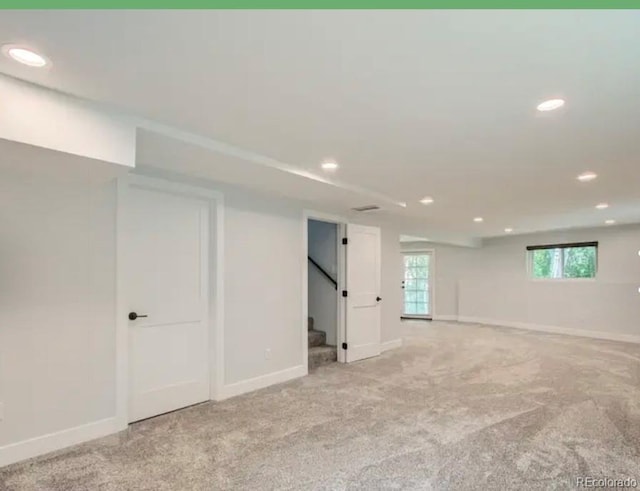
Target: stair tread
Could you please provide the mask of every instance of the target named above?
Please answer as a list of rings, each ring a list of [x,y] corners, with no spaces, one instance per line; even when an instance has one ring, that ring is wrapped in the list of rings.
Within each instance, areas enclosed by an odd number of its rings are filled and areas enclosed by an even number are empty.
[[[313,329],[308,331],[308,344],[309,348],[324,345],[326,344],[326,334],[324,331],[314,330]]]
[[[324,344],[319,346],[310,347],[308,353],[308,365],[310,370],[317,368],[320,366],[328,364],[337,361],[337,348],[338,347]]]
[[[319,345],[321,346],[317,346],[309,348],[309,352],[325,352],[323,351],[329,352],[338,350],[336,346],[326,345]]]

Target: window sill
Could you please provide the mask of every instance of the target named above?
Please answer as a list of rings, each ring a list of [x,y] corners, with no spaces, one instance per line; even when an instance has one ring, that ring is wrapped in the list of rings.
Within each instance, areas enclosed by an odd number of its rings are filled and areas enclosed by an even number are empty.
[[[564,283],[565,282],[571,283],[576,282],[595,282],[597,279],[597,277],[591,278],[533,278],[529,277],[528,280],[534,282]]]

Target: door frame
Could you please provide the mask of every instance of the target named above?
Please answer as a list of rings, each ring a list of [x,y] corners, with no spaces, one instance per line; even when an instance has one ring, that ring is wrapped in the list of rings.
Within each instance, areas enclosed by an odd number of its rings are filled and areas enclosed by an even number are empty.
[[[208,323],[209,345],[208,355],[209,371],[209,400],[220,400],[224,383],[224,194],[217,191],[138,174],[130,174],[117,179],[116,247],[116,423],[119,430],[126,429],[129,424],[130,389],[129,384],[129,323],[127,318],[128,306],[126,295],[126,273],[122,259],[128,240],[124,231],[123,218],[127,212],[128,195],[132,187],[162,192],[192,198],[205,200],[209,207],[209,264],[206,273],[209,278],[209,296]]]
[[[336,334],[337,362],[346,363],[346,353],[341,347],[346,340],[346,309],[345,300],[340,293],[344,288],[346,277],[346,249],[342,243],[342,238],[346,237],[346,231],[347,219],[341,216],[328,214],[308,209],[303,209],[303,256],[302,279],[302,363],[306,373],[308,373],[308,262],[308,223],[309,219],[337,224],[336,238],[337,256],[337,286],[336,290],[337,302],[337,330]]]
[[[435,289],[436,269],[436,250],[432,248],[418,247],[411,247],[407,248],[403,248],[401,251],[403,258],[403,276],[404,274],[404,254],[418,254],[422,253],[431,255],[429,270],[429,276],[430,314],[426,316],[417,316],[405,315],[404,310],[404,291],[403,289],[402,302],[402,311],[401,318],[409,320],[412,319],[432,319],[436,316],[435,312],[436,306],[436,293]]]

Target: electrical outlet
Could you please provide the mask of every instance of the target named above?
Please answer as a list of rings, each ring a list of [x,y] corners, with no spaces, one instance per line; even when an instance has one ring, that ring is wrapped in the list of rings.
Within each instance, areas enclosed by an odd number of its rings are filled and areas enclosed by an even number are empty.
[[[268,347],[265,351],[265,359],[268,360],[271,358],[271,349],[269,348]]]

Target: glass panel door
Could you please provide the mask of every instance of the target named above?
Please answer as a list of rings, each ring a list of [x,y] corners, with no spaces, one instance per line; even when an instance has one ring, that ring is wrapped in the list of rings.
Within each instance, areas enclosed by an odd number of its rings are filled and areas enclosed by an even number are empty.
[[[422,252],[418,253],[404,253],[404,278],[403,282],[404,296],[404,316],[411,317],[430,317],[432,313],[431,310],[431,294],[430,279],[431,253],[427,252]]]

